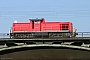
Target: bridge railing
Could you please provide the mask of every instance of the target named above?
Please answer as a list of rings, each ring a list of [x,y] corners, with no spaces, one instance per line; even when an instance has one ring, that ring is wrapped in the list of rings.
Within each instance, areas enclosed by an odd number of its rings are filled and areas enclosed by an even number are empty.
[[[83,37],[81,38],[86,37],[90,37],[90,32],[76,32],[79,34],[75,36],[78,37]]]
[[[0,38],[9,38],[9,37],[8,33],[0,33]]]
[[[81,37],[82,38],[86,37],[87,39],[87,37],[90,38],[90,32],[76,32],[79,34],[75,36],[77,37]],[[7,34],[9,33],[0,33],[0,38],[9,38],[11,37]]]

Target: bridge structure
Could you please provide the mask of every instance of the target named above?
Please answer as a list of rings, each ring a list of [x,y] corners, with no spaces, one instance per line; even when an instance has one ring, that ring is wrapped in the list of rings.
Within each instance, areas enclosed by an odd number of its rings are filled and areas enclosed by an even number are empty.
[[[77,49],[87,50],[90,51],[90,32],[76,32],[79,34],[75,37],[67,38],[60,38],[54,39],[56,38],[49,38],[51,39],[48,38],[44,39],[46,38],[41,39],[43,38],[39,38],[27,39],[16,39],[8,38],[10,37],[6,34],[8,33],[1,33],[0,36],[1,36],[0,39],[0,51],[8,50],[9,49],[13,49],[27,47],[36,47],[40,46],[45,47],[66,47],[74,49],[74,48]]]
[[[80,49],[78,48],[83,49],[87,48],[86,49],[86,50],[90,50],[90,32],[76,32],[79,34],[75,37],[67,38],[49,38],[51,39],[47,38],[40,38],[26,39],[16,39],[8,38],[10,37],[6,34],[8,33],[1,33],[0,36],[0,51],[10,49],[17,48],[19,48],[22,47],[20,48],[25,47],[29,47],[34,46],[32,47],[37,46],[58,46],[62,47],[60,46],[65,47],[76,48]]]
[[[10,59],[20,60],[24,59],[26,60],[30,59],[28,60],[32,59],[30,60],[37,59],[35,60],[39,59],[38,60],[42,59],[43,60],[49,58],[47,59],[51,59],[54,60],[52,59],[58,60],[58,59],[62,60],[66,60],[69,59],[67,60],[76,59],[76,60],[83,59],[81,60],[86,59],[84,60],[90,59],[89,55],[90,57],[90,32],[76,32],[79,34],[75,37],[67,38],[41,38],[25,39],[16,39],[10,38],[8,34],[6,33],[1,33],[0,36],[0,58],[1,60]],[[20,56],[23,56],[23,58],[20,58]]]

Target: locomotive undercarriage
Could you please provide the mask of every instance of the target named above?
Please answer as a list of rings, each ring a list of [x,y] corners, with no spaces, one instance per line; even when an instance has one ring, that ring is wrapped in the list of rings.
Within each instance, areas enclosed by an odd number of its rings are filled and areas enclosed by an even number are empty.
[[[12,38],[19,39],[23,39],[21,38],[25,39],[36,38],[70,38],[72,35],[72,33],[68,32],[70,33],[66,32],[33,32],[31,33],[11,33],[10,37]]]

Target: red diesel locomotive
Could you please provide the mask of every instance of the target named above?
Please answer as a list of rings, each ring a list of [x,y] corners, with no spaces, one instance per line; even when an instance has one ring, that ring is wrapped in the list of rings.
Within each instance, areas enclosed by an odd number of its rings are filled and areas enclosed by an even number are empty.
[[[43,18],[41,19],[30,19],[30,22],[14,22],[12,26],[11,32],[10,33],[10,37],[13,38],[58,38],[65,37],[63,38],[67,37],[71,37],[73,33],[73,27],[71,22],[45,22],[45,19]]]

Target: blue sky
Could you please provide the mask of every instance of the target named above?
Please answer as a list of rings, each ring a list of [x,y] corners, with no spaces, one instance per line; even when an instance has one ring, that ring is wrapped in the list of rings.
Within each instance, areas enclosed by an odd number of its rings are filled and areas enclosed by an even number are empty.
[[[69,21],[73,23],[73,27],[74,26],[76,27],[78,32],[82,31],[86,32],[84,31],[89,31],[90,33],[90,25],[89,27],[90,21],[90,0],[0,0],[0,33],[7,33],[10,28],[12,24],[15,20],[22,22],[29,22],[29,19],[32,18],[45,18],[47,22],[48,21]]]

